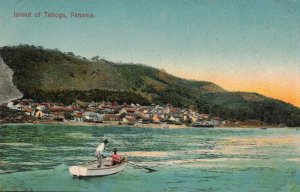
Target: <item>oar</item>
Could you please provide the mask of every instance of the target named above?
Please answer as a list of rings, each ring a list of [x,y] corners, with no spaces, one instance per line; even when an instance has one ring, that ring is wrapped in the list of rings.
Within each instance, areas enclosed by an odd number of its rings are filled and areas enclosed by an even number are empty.
[[[136,167],[141,168],[143,168],[149,171],[149,173],[154,172],[158,171],[157,170],[144,166],[138,165],[132,162],[128,162],[128,164],[129,164]]]

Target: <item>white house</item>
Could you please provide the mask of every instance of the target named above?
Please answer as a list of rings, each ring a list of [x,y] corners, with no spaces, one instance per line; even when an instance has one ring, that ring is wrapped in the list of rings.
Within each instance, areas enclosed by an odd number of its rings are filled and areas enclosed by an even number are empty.
[[[7,105],[8,108],[14,110],[20,110],[16,105],[15,106],[13,102],[9,102]]]
[[[101,114],[93,112],[84,112],[82,115],[82,117],[83,121],[96,122],[102,122],[104,118],[103,119],[104,115],[102,114]]]

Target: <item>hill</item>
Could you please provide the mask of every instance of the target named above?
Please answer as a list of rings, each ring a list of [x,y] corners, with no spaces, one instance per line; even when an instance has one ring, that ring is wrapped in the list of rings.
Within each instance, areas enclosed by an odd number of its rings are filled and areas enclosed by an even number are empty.
[[[108,100],[122,102],[131,102],[143,104],[152,104],[150,103],[163,104],[170,103],[175,106],[182,107],[192,107],[196,108],[201,112],[219,116],[225,119],[246,120],[250,119],[259,120],[271,124],[278,124],[283,123],[289,126],[300,126],[300,109],[284,102],[263,96],[257,93],[229,92],[214,83],[205,81],[192,81],[177,77],[155,68],[149,66],[138,64],[125,64],[115,63],[95,57],[92,61],[82,57],[76,56],[72,53],[63,53],[58,50],[51,50],[33,46],[23,45],[10,47],[5,46],[0,49],[0,53],[5,63],[14,71],[13,80],[15,86],[23,93],[25,98],[32,98],[39,101],[56,101],[63,102],[67,104],[73,102],[77,99],[88,101]]]

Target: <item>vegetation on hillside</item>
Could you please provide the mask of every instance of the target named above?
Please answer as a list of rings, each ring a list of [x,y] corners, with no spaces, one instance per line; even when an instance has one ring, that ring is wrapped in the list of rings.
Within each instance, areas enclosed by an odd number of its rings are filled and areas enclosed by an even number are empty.
[[[192,81],[176,77],[158,69],[148,66],[137,64],[118,64],[95,57],[91,60],[70,53],[63,53],[57,49],[51,50],[33,46],[24,45],[10,47],[6,46],[0,49],[0,53],[6,63],[14,72],[13,81],[17,88],[24,93],[24,97],[28,98],[32,98],[38,101],[56,101],[68,104],[73,102],[77,99],[84,101],[94,101],[105,100],[132,103],[149,104],[153,103],[160,104],[170,103],[175,106],[196,108],[201,112],[219,116],[224,119],[243,120],[253,119],[262,121],[271,124],[278,124],[283,123],[289,126],[300,126],[300,109],[284,102],[266,97],[255,93],[231,92],[226,91],[213,83],[205,81]]]

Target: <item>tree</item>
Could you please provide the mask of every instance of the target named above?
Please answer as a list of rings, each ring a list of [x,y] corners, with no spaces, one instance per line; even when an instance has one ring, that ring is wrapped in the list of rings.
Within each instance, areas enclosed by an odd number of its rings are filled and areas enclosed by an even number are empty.
[[[75,56],[73,52],[68,52],[67,54],[74,57]]]
[[[93,57],[90,59],[94,61],[99,61],[99,56],[98,55]]]

